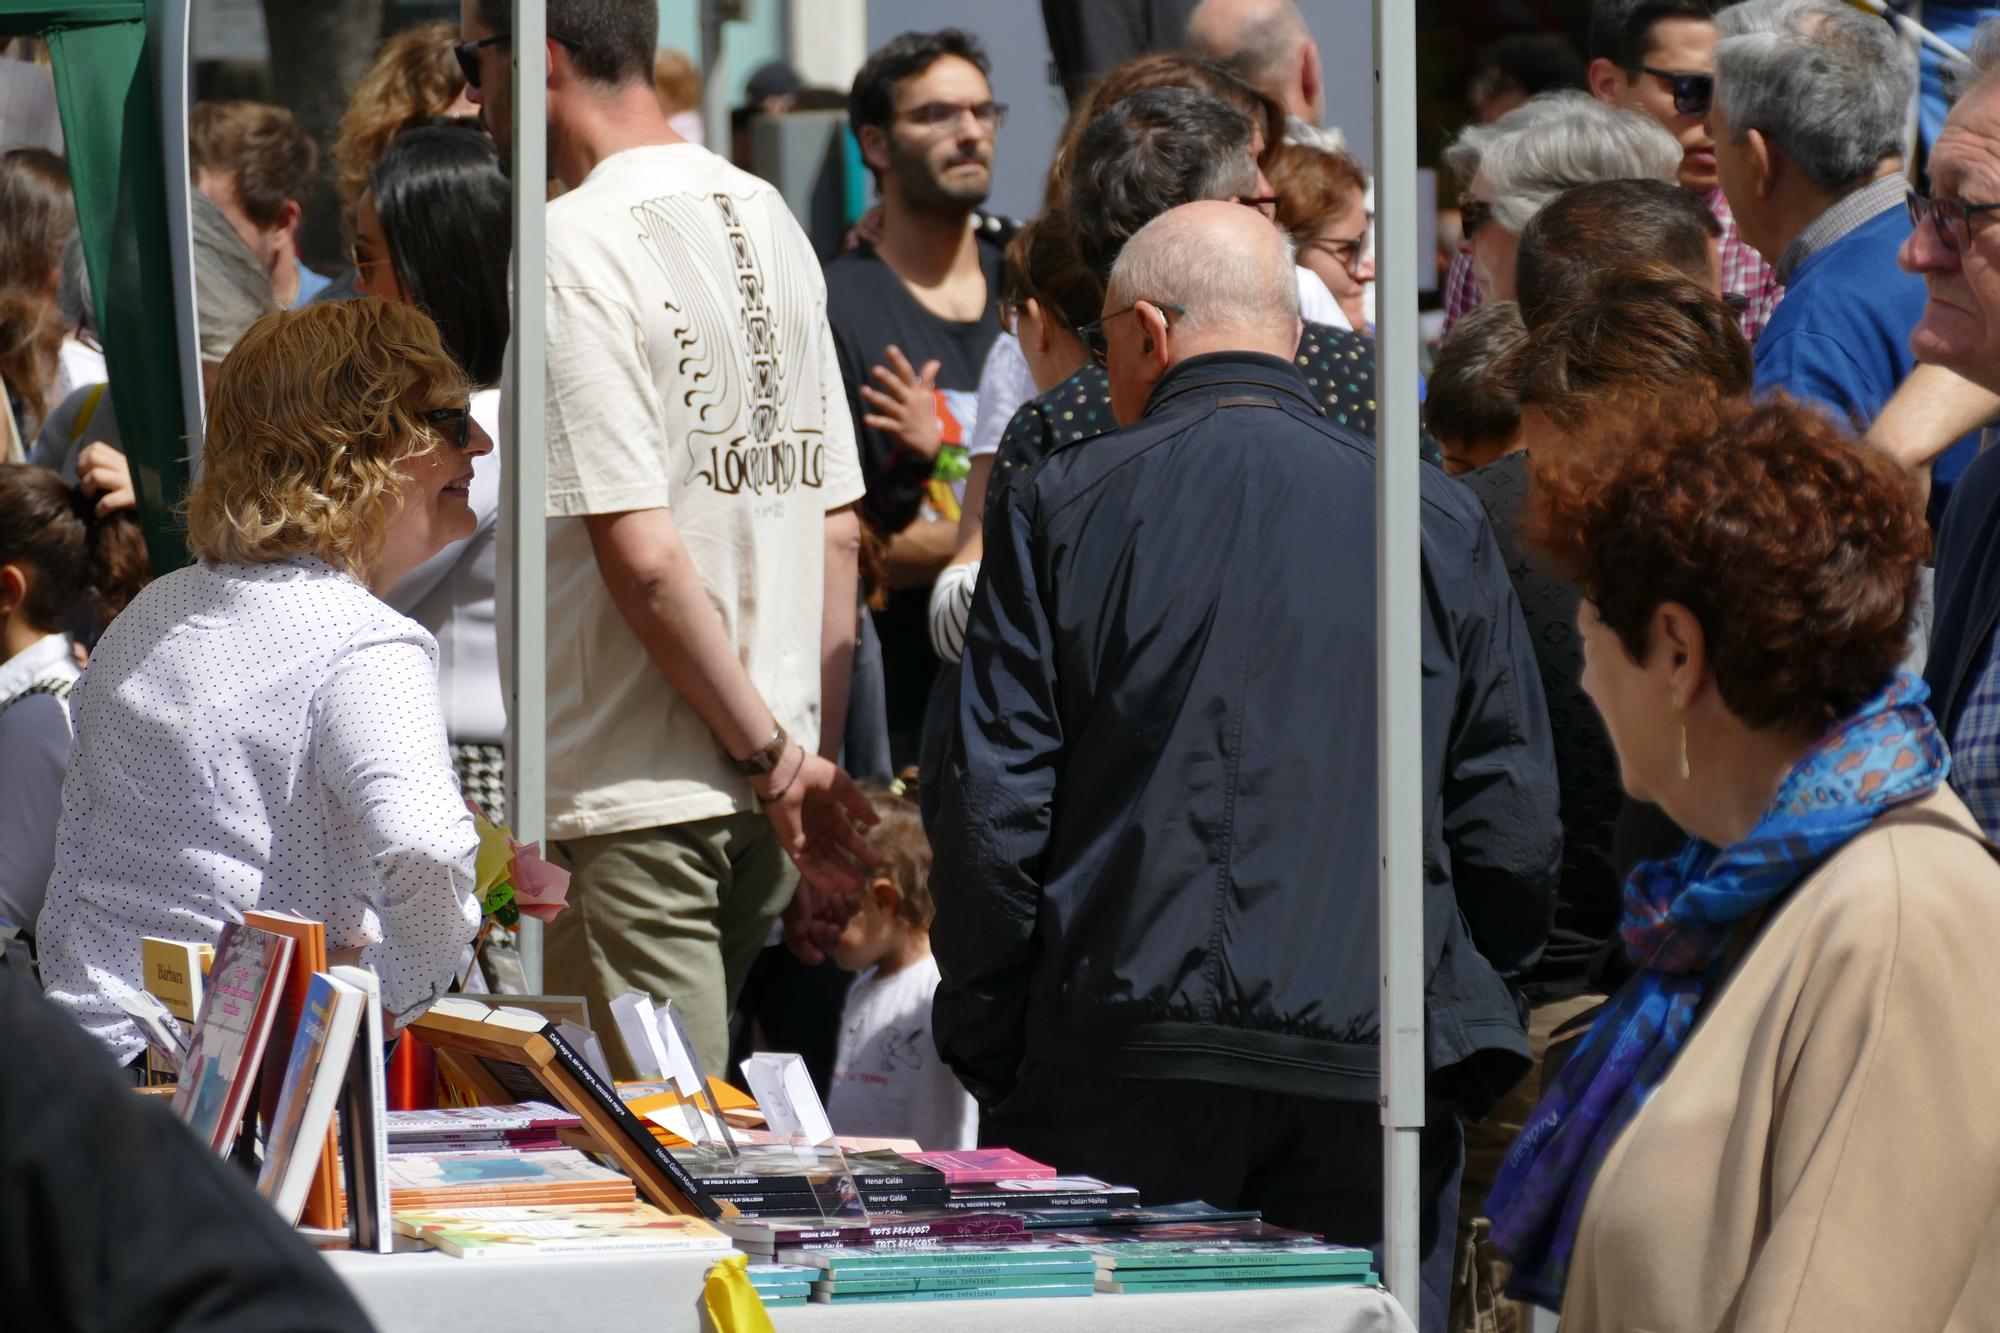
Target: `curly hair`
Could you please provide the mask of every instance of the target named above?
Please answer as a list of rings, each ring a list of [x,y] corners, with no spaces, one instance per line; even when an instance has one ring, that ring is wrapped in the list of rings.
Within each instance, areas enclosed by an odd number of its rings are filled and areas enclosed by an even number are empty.
[[[369,173],[392,142],[405,130],[443,116],[459,97],[466,83],[452,51],[459,34],[455,23],[440,21],[417,24],[383,40],[341,117],[331,153],[338,196],[344,216],[351,220],[355,206],[366,189]]]
[[[1593,419],[1593,428],[1531,451],[1529,537],[1584,595],[1635,662],[1646,659],[1653,613],[1667,601],[1687,606],[1702,627],[1720,696],[1735,716],[1754,728],[1818,731],[1847,715],[1883,686],[1906,654],[1929,538],[1914,481],[1884,453],[1859,443],[1821,414],[1783,397],[1757,403],[1710,394],[1634,396]]]
[[[868,786],[863,791],[880,820],[875,826],[863,830],[863,836],[884,860],[877,875],[893,883],[901,896],[897,915],[914,929],[927,929],[935,913],[929,883],[933,859],[917,803],[906,796]]]
[[[365,582],[411,464],[440,446],[440,436],[422,417],[429,410],[466,403],[466,378],[442,347],[436,327],[418,308],[397,302],[358,300],[318,303],[258,320],[222,364],[211,398],[201,476],[186,505],[190,549],[201,558],[219,562],[264,563],[295,554],[315,554]]]

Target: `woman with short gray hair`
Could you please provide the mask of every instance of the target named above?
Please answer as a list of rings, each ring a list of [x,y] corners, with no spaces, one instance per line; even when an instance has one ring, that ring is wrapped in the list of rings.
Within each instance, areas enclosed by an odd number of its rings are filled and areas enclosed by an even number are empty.
[[[1446,152],[1447,163],[1468,185],[1460,203],[1464,237],[1460,246],[1472,257],[1474,276],[1485,300],[1515,300],[1515,258],[1521,231],[1540,208],[1570,188],[1605,180],[1641,178],[1675,182],[1682,153],[1672,136],[1649,116],[1604,104],[1579,91],[1540,95],[1492,124],[1468,128]]]

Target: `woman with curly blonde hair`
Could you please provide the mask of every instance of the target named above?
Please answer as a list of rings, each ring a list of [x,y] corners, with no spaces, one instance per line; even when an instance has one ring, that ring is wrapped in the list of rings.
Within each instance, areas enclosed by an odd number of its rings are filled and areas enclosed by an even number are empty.
[[[477,109],[465,96],[465,79],[453,51],[459,33],[454,23],[439,21],[416,24],[383,40],[372,64],[359,82],[340,121],[332,150],[337,192],[344,216],[351,224],[357,202],[367,187],[368,175],[387,148],[405,130],[444,118],[476,119]]]
[[[325,302],[259,320],[223,363],[212,395],[200,477],[187,504],[189,543],[199,562],[156,579],[111,625],[71,697],[75,734],[53,872],[37,931],[48,994],[127,1063],[145,1046],[118,1000],[141,986],[141,937],[210,941],[248,909],[288,909],[325,923],[329,950],[358,956],[382,977],[385,1008],[399,1019],[417,1015],[444,989],[479,920],[472,894],[475,836],[447,755],[433,636],[383,603],[376,593],[474,527],[468,496],[474,461],[491,443],[467,413],[467,387],[425,314],[400,302]]]

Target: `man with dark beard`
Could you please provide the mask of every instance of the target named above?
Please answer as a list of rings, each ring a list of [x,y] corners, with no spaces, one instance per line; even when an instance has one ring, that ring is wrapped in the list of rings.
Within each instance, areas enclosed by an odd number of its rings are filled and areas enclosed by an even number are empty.
[[[1006,109],[993,101],[986,55],[976,39],[957,29],[901,35],[873,53],[857,76],[849,98],[849,119],[881,194],[880,240],[834,260],[827,268],[828,314],[857,429],[867,493],[863,510],[885,543],[890,606],[877,616],[886,674],[890,750],[898,767],[915,761],[927,697],[937,663],[927,635],[928,589],[954,552],[965,445],[975,425],[974,406],[981,367],[999,331],[995,303],[1000,283],[1001,249],[972,217],[990,190],[995,139]]]

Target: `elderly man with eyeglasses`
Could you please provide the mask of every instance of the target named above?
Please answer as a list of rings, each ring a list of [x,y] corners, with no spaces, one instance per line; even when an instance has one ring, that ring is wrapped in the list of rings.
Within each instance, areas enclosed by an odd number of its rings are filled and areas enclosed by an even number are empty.
[[[2000,198],[2000,21],[1989,21],[1977,34],[1961,90],[1928,161],[1931,193],[1908,198],[1914,224],[1900,252],[1901,266],[1923,278],[1929,296],[1910,338],[1910,351],[1927,365],[1956,372],[1983,389],[2000,395]],[[1931,690],[1931,707],[1952,746],[1951,781],[1988,836],[2000,836],[2000,663],[1994,629],[2000,621],[2000,486],[2000,452],[1986,451],[1965,469],[1939,525],[1934,557],[1936,614],[1925,675]]]

